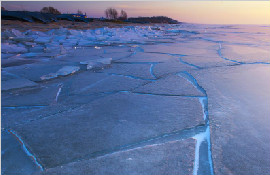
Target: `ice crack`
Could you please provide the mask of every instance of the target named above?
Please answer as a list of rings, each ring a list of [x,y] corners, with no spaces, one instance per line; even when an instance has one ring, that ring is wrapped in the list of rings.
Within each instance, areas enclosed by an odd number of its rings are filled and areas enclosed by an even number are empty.
[[[37,159],[27,148],[24,142],[20,136],[14,131],[10,129],[7,131],[12,134],[12,135],[16,137],[17,141],[18,140],[22,147],[24,151],[27,155],[28,156],[29,156],[40,169],[42,172],[44,169],[40,163],[39,163]]]

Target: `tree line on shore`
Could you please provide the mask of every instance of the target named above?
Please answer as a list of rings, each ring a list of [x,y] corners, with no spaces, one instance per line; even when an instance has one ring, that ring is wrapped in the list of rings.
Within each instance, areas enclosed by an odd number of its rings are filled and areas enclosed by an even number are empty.
[[[127,13],[123,10],[122,9],[119,16],[119,14],[116,9],[112,8],[107,8],[104,13],[105,13],[106,18],[112,20],[118,20],[116,19],[123,20],[127,20]],[[53,7],[44,7],[39,11],[42,13],[49,13],[57,15],[59,15],[62,13],[59,10]],[[82,11],[78,9],[77,14],[83,15],[83,12]]]
[[[161,16],[145,17],[139,17],[133,18],[135,17],[129,18],[128,17],[127,12],[123,10],[121,10],[119,14],[116,9],[110,7],[105,10],[104,13],[106,17],[107,18],[101,18],[100,20],[111,22],[123,22],[142,23],[166,23],[175,24],[180,23],[177,21],[165,16]],[[47,14],[52,14],[58,16],[57,18],[61,19],[65,19],[66,17],[63,18],[59,16],[61,16],[61,12],[57,9],[49,6],[50,7],[43,7],[40,11],[40,13]],[[78,9],[77,13],[78,17],[86,18],[80,21],[82,21],[86,22],[87,20],[88,19],[88,23],[92,19],[92,22],[94,18],[88,18],[87,18],[86,14],[86,12],[84,16],[82,11]],[[2,8],[2,12],[3,11],[6,9]],[[62,14],[67,16],[69,14]]]
[[[144,17],[130,18],[128,18],[127,12],[123,10],[120,11],[120,15],[116,9],[110,7],[105,10],[105,15],[108,20],[114,20],[127,21],[135,23],[168,23],[175,24],[179,22],[177,21],[165,16]],[[45,7],[40,11],[46,13],[61,14],[58,10],[53,8],[54,7]],[[79,10],[78,10],[77,14],[84,14]]]

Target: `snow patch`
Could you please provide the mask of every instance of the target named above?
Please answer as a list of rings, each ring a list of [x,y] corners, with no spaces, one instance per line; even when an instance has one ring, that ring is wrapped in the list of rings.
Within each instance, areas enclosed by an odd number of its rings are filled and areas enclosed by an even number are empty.
[[[202,106],[204,120],[206,120],[208,115],[208,112],[206,108],[207,106],[207,97],[200,97],[199,100]]]
[[[59,101],[58,100],[58,98],[61,92],[63,85],[64,84],[59,84],[59,88],[57,94],[56,95],[55,102]]]
[[[206,132],[202,132],[204,133],[200,133],[196,135],[193,137],[192,138],[196,140],[195,155],[194,166],[193,171],[193,175],[197,175],[199,167],[199,156],[200,146],[203,141],[207,138]]]

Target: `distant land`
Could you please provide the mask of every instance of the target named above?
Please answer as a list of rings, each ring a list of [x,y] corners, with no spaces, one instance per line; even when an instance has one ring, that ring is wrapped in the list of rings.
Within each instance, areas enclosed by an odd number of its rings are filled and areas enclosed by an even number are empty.
[[[39,12],[19,11],[11,11],[3,10],[2,8],[2,20],[17,20],[27,22],[32,22],[47,23],[56,22],[61,20],[65,20],[75,22],[85,22],[87,23],[95,21],[111,22],[118,23],[133,23],[144,24],[159,23],[176,24],[180,23],[178,21],[168,17],[164,16],[143,17],[139,17],[133,18],[135,17],[125,19],[125,20],[116,19],[98,18],[89,18],[85,15],[81,14],[61,14],[43,13]]]

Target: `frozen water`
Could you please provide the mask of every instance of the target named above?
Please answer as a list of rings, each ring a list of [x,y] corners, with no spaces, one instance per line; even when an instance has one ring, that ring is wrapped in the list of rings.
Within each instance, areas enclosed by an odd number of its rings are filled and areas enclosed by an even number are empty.
[[[94,60],[90,61],[81,61],[80,64],[88,66],[87,67],[86,69],[88,70],[97,68],[101,68],[105,65],[107,65],[111,64],[112,58],[98,58],[100,59],[96,59],[94,62]]]
[[[23,53],[27,52],[27,49],[25,47],[13,44],[6,43],[2,43],[1,46],[1,52],[4,53]]]
[[[270,57],[269,53],[270,47],[259,47],[240,45],[222,45],[221,52],[222,55],[226,58],[230,60],[234,60],[239,62],[248,63],[260,62],[269,63],[270,65]]]
[[[132,63],[156,63],[169,61],[174,59],[173,58],[171,55],[160,54],[156,53],[146,53],[141,52],[134,54],[129,57],[118,60],[117,61],[117,62]]]
[[[93,61],[84,61],[80,62],[80,64],[85,65],[87,66],[87,70],[93,69],[99,66],[99,64]]]
[[[21,88],[28,87],[37,86],[37,84],[29,80],[21,78],[17,79],[13,79],[5,81],[3,81],[2,88],[2,90],[7,90]]]
[[[27,79],[21,78],[11,78],[13,79],[3,80],[2,81],[2,85],[1,89],[4,90],[8,90],[21,88],[30,87],[37,86],[38,84],[34,82]]]
[[[15,29],[12,29],[11,32],[14,36],[18,37],[22,37],[23,35],[21,32]]]
[[[150,94],[168,95],[168,96],[172,95],[179,96],[204,96],[204,94],[199,91],[190,83],[185,80],[184,78],[177,75],[170,75],[172,76],[165,77],[158,80],[139,87],[133,91],[136,92]]]
[[[112,58],[100,58],[102,59],[98,59],[97,62],[100,63],[107,65],[105,64],[111,64]]]
[[[124,64],[111,64],[113,65],[109,68],[111,69],[104,69],[101,71],[107,73],[111,74],[115,74],[119,75],[128,76],[135,78],[137,78],[146,79],[151,80],[156,78],[152,75],[151,68],[151,64],[128,64],[122,63]]]
[[[64,66],[64,67],[57,71],[56,74],[64,76],[67,75],[74,73],[79,70],[79,67],[77,66]]]
[[[23,86],[23,89],[14,85],[16,83],[10,84],[12,83],[6,84],[10,86],[13,85],[11,90],[11,87],[10,90],[6,92],[4,96],[2,98],[2,106],[10,107],[29,106],[47,106],[53,103],[57,94],[59,87],[59,82],[57,85],[56,83],[39,85],[36,83],[32,82],[28,80],[26,85],[26,80],[14,79],[12,79],[12,82],[16,82],[20,83],[20,86]],[[3,83],[5,83],[4,80]]]
[[[174,58],[173,61],[161,63],[156,64],[154,68],[153,73],[155,76],[159,78],[162,77],[166,75],[178,73],[182,71],[185,71],[190,69],[194,69],[194,67],[188,64],[185,64],[181,63],[179,59]]]
[[[55,78],[59,76],[64,76],[72,74],[78,71],[81,68],[78,66],[64,66],[55,73],[51,73],[47,75],[44,75],[40,77],[42,81],[43,80],[47,80]]]
[[[181,97],[170,97],[143,95],[127,93],[118,93],[95,100],[76,109],[57,114],[55,116],[46,118],[43,120],[37,120],[24,125],[15,126],[14,128],[20,135],[24,135],[25,142],[31,145],[32,150],[33,150],[46,167],[52,167],[70,162],[75,159],[90,158],[102,152],[110,152],[123,146],[131,145],[144,140],[147,140],[169,133],[202,124],[203,123],[201,106],[199,100],[193,98]],[[68,126],[74,126],[71,130]],[[38,133],[33,136],[32,132]]]
[[[37,43],[39,44],[42,44],[50,42],[51,38],[52,37],[38,37],[38,38],[33,41]]]
[[[1,170],[2,174],[19,174],[16,172],[20,172],[23,174],[31,174],[40,170],[35,164],[30,157],[25,157],[25,153],[21,147],[20,142],[17,141],[15,137],[13,137],[13,135],[7,131],[3,130],[1,130],[1,162],[2,165]],[[18,161],[13,161],[16,160]]]
[[[128,77],[117,75],[111,75],[107,77],[105,78],[107,79],[103,79],[93,84],[89,84],[89,85],[79,90],[79,92],[84,94],[99,93],[113,93],[121,91],[129,91],[136,88],[137,87],[142,85],[148,82],[146,80],[136,79],[135,79],[132,77]]]
[[[44,75],[48,75],[48,74],[57,72],[58,70],[67,65],[67,63],[65,63],[57,61],[52,61],[50,60],[33,64],[29,64],[28,60],[27,58],[24,62],[28,63],[26,64],[16,65],[11,65],[5,68],[2,68],[2,70],[7,71],[5,72],[11,73],[20,77],[21,77],[37,82],[37,81],[41,81],[40,77]]]
[[[53,29],[48,32],[8,30],[2,32],[2,119],[2,128],[10,128],[19,135],[22,142],[30,148],[38,163],[46,168],[43,174],[65,174],[70,171],[82,175],[84,170],[93,174],[126,174],[131,171],[135,174],[157,174],[161,172],[175,174],[264,174],[269,173],[269,126],[269,71],[270,61],[269,26],[180,24],[176,25],[131,26],[120,28],[104,28],[84,30]],[[18,161],[28,159],[22,156],[17,160],[13,156],[19,149],[13,149],[11,154],[4,154],[19,166],[32,167],[29,163],[22,164]],[[5,164],[5,172],[13,172],[12,167]],[[16,174],[23,174],[21,170],[16,169]],[[112,168],[107,172],[103,171],[108,167]]]
[[[229,173],[238,174],[256,174],[259,172],[266,175],[270,168],[269,158],[270,160],[270,153],[269,136],[270,128],[268,124],[270,120],[269,116],[270,112],[269,108],[270,102],[269,93],[270,95],[270,69],[269,65],[240,65],[242,66],[237,66],[217,68],[195,71],[191,71],[198,81],[205,89],[208,95],[209,101],[209,116],[211,132],[212,152],[214,164],[214,174],[220,175]]]
[[[84,172],[90,172],[94,175],[103,175],[112,174],[125,175],[130,174],[131,171],[133,175],[165,174],[192,175],[192,170],[194,155],[194,146],[195,144],[193,139],[187,139],[189,140],[173,141],[161,144],[157,144],[149,145],[128,150],[122,151],[117,152],[96,158],[91,159],[80,162],[67,164],[64,166],[49,169],[47,173],[51,175],[66,174],[81,174]],[[154,168],[148,168],[150,167],[156,167]],[[106,167],[106,170],[103,168]]]

